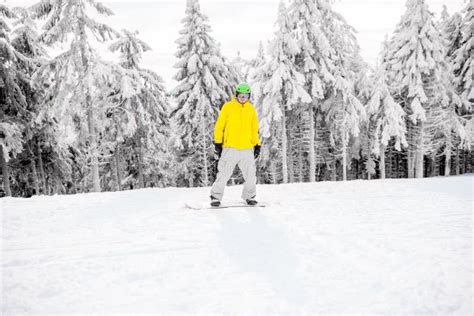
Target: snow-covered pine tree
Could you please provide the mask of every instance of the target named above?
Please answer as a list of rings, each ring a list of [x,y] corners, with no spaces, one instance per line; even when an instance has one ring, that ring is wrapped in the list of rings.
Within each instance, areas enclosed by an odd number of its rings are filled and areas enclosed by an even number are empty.
[[[274,124],[267,134],[268,138],[262,138],[262,144],[259,167],[259,178],[265,183],[271,183],[275,184],[279,182],[282,177],[280,172],[281,168],[281,136],[279,124]],[[264,66],[267,62],[263,45],[260,40],[256,57],[250,61],[248,80],[249,83],[252,88],[252,101],[257,111],[259,119],[263,117],[262,108],[263,99],[265,95],[262,92],[263,84],[269,80],[271,73],[267,73],[263,72]]]
[[[309,134],[308,136],[309,142],[308,156],[309,162],[309,181],[314,182],[316,178],[315,127],[314,119],[320,109],[322,99],[324,99],[326,87],[334,82],[333,71],[333,62],[332,57],[334,52],[322,28],[322,18],[325,13],[330,10],[330,6],[327,0],[293,0],[289,7],[288,14],[291,24],[296,26],[294,32],[297,38],[298,54],[295,60],[298,70],[305,75],[305,91],[311,96],[311,100],[304,100],[303,106],[309,113],[306,117],[310,120],[307,122]]]
[[[49,89],[54,100],[50,105],[52,114],[61,124],[62,135],[64,143],[73,144],[79,135],[83,137],[82,143],[87,145],[87,153],[92,176],[92,191],[100,191],[99,162],[99,151],[97,135],[97,107],[92,100],[102,92],[97,79],[105,68],[99,64],[100,58],[91,46],[87,31],[93,34],[96,40],[103,42],[119,34],[110,27],[96,21],[88,14],[87,9],[92,6],[100,15],[113,15],[112,11],[99,2],[88,0],[43,0],[31,7],[35,18],[47,18],[43,32],[39,38],[47,45],[51,46],[59,42],[64,42],[71,39],[69,49],[56,57],[38,70],[37,75],[39,82],[50,81]],[[52,81],[50,72],[54,72]]]
[[[236,84],[237,75],[231,71],[228,61],[223,58],[215,41],[209,34],[211,30],[208,24],[208,18],[201,11],[198,0],[187,0],[185,16],[183,20],[184,28],[180,31],[181,37],[177,40],[178,50],[175,56],[180,59],[174,66],[179,70],[174,77],[179,83],[170,93],[176,99],[177,107],[171,111],[171,118],[175,120],[178,136],[176,144],[178,158],[178,162],[181,166],[180,170],[189,186],[202,185],[210,185],[211,164],[213,153],[213,128],[220,106],[233,94],[233,90]]]
[[[0,162],[5,193],[8,197],[12,195],[10,180],[10,168],[8,162],[23,150],[23,137],[26,122],[26,118],[29,114],[27,109],[28,105],[24,90],[20,86],[29,84],[28,83],[25,75],[17,64],[21,61],[27,62],[28,58],[15,49],[12,45],[9,34],[11,30],[7,23],[7,19],[11,19],[16,18],[16,14],[10,9],[4,5],[0,4],[0,107]]]
[[[291,110],[293,106],[301,102],[309,103],[311,100],[309,95],[304,89],[304,76],[296,70],[294,59],[299,50],[297,43],[292,32],[292,25],[289,18],[287,9],[282,1],[280,3],[277,21],[278,29],[275,33],[275,37],[270,44],[269,50],[270,54],[269,60],[263,64],[256,70],[251,79],[253,83],[254,97],[258,101],[258,105],[260,124],[260,130],[263,141],[266,145],[270,154],[269,159],[272,155],[271,152],[281,140],[281,148],[280,150],[282,170],[282,177],[283,183],[287,183],[289,166],[287,160],[289,153],[288,143],[287,122],[286,113]]]
[[[248,82],[248,76],[250,68],[250,62],[241,57],[241,54],[239,50],[236,57],[231,61],[231,65],[235,72],[238,76],[239,80],[237,81],[242,82]]]
[[[259,44],[256,57],[248,61],[248,72],[246,78],[247,82],[251,82],[251,78],[255,75],[253,75],[258,68],[265,63],[266,59],[265,58],[265,53],[263,44],[260,40]]]
[[[440,139],[442,148],[444,148],[443,153],[445,157],[445,162],[444,175],[447,176],[451,174],[451,157],[455,148],[457,156],[462,149],[470,149],[472,140],[472,136],[468,129],[472,121],[462,117],[471,112],[471,108],[468,105],[468,100],[465,99],[466,93],[463,95],[464,90],[459,88],[458,82],[455,77],[457,72],[454,69],[456,62],[457,53],[462,45],[464,37],[462,28],[463,24],[463,19],[461,14],[457,12],[450,16],[445,5],[442,15],[442,19],[440,23],[440,28],[447,45],[446,56],[451,72],[444,77],[444,83],[448,92],[449,100],[445,107],[445,116],[442,122],[441,135]],[[459,159],[456,159],[456,174],[459,174]]]
[[[355,161],[359,174],[356,174],[354,178],[363,178],[366,173],[369,180],[375,172],[375,162],[372,158],[369,142],[371,135],[368,124],[368,120],[360,120],[360,134],[357,141],[353,142],[351,147],[352,157]],[[350,70],[354,75],[354,93],[358,100],[366,107],[370,99],[371,93],[373,89],[373,82],[371,78],[373,71],[371,67],[367,64],[358,53],[354,57],[350,59]]]
[[[40,98],[41,90],[35,90],[31,81],[32,75],[43,61],[47,59],[47,53],[41,44],[37,41],[38,37],[37,28],[27,9],[20,7],[12,8],[18,18],[13,22],[12,41],[12,46],[20,53],[28,58],[26,62],[19,58],[16,63],[16,67],[20,70],[24,77],[21,87],[25,96],[27,107],[25,113],[29,114],[23,117],[25,121],[24,128],[24,149],[17,159],[16,176],[13,176],[18,187],[22,186],[28,189],[34,188],[36,194],[40,194],[40,185],[43,193],[46,193],[45,181],[44,174],[44,166],[41,162],[39,171],[37,161],[41,161],[39,156],[40,148],[43,144],[42,140],[50,136],[45,134],[50,130],[43,126],[44,122],[38,122],[39,106],[38,99]],[[31,167],[31,175],[24,166],[29,160]],[[26,196],[31,195],[33,192],[21,192],[21,195]],[[29,179],[32,179],[33,183],[31,184]],[[24,182],[19,179],[24,178]]]
[[[355,89],[355,83],[357,79],[357,75],[352,66],[354,59],[359,59],[359,49],[355,35],[355,30],[345,20],[340,14],[336,12],[328,5],[322,8],[322,29],[326,35],[333,52],[332,55],[333,65],[332,70],[333,84],[327,88],[327,92],[328,99],[326,99],[322,108],[326,114],[326,118],[331,134],[332,144],[341,152],[342,160],[342,179],[347,180],[347,170],[350,166],[348,159],[350,152],[350,137],[357,138],[359,135],[361,122],[365,120],[365,109],[357,97]]]
[[[297,182],[306,182],[309,176],[307,153],[307,148],[309,148],[309,127],[307,123],[309,120],[308,115],[309,115],[308,111],[301,111],[296,107],[289,113],[288,118],[291,118],[291,121],[288,121],[288,137],[291,142],[291,146],[289,146],[290,151],[289,153],[290,169],[293,173],[293,177],[292,181]]]
[[[252,89],[252,100],[258,113],[259,119],[261,116],[260,110],[263,97],[262,91],[261,87],[262,87],[261,83],[263,80],[265,74],[260,70],[265,64],[267,62],[262,42],[260,41],[258,50],[257,55],[251,62],[249,70],[248,78],[247,83],[248,81]]]
[[[454,50],[452,54],[453,68],[455,76],[455,80],[457,91],[461,97],[466,109],[471,110],[471,105],[468,100],[468,96],[473,86],[474,72],[474,46],[473,42],[474,36],[474,0],[468,0],[464,9],[461,25],[461,31],[462,37],[453,39],[455,40],[459,40],[459,44],[453,43],[451,46]]]
[[[401,145],[407,147],[406,135],[405,113],[402,108],[393,98],[390,93],[387,83],[387,76],[384,64],[379,64],[376,70],[374,78],[374,89],[367,107],[367,113],[369,117],[369,129],[371,136],[371,152],[380,158],[379,166],[381,179],[385,179],[385,150],[390,140],[394,138],[396,150],[401,151]]]
[[[174,160],[171,149],[170,137],[171,129],[169,118],[170,109],[169,100],[166,94],[163,80],[158,74],[151,70],[145,69],[140,69],[140,75],[143,80],[144,84],[140,97],[142,103],[148,114],[140,120],[140,125],[146,136],[144,139],[146,149],[143,159],[144,166],[147,166],[144,172],[147,186],[150,185],[162,187],[173,184],[175,175]]]
[[[429,113],[436,106],[447,101],[446,90],[441,78],[447,74],[447,65],[445,59],[445,50],[443,40],[433,18],[433,14],[429,10],[424,0],[407,0],[406,5],[407,9],[398,25],[391,40],[388,55],[389,63],[387,69],[392,79],[391,92],[395,99],[404,109],[407,114],[407,140],[409,145],[408,154],[408,177],[416,176],[420,178],[424,176],[424,158],[426,150],[426,143],[434,136],[425,134],[434,128],[430,124],[436,124],[437,119]]]
[[[119,89],[115,91],[113,97],[117,102],[110,103],[108,111],[109,115],[113,119],[115,127],[114,162],[118,188],[121,189],[122,171],[120,167],[123,163],[123,151],[129,160],[135,162],[133,167],[128,165],[127,169],[132,169],[137,176],[137,186],[141,188],[145,187],[150,183],[154,184],[157,178],[163,178],[165,153],[167,147],[166,142],[168,131],[168,105],[162,78],[152,71],[141,68],[139,64],[142,57],[142,53],[151,49],[146,43],[137,38],[138,32],[123,31],[123,36],[110,46],[111,51],[120,51],[120,65],[124,71]],[[123,148],[125,142],[128,148]],[[122,116],[124,120],[118,120]]]
[[[466,149],[469,149],[469,153],[472,162],[472,149],[474,146],[474,120],[472,117],[474,109],[474,81],[474,46],[473,42],[474,36],[474,0],[467,0],[466,6],[463,11],[462,25],[461,29],[462,37],[458,48],[453,54],[453,69],[455,76],[455,82],[457,86],[457,92],[460,96],[464,106],[464,109],[458,109],[457,113],[466,119],[465,123],[465,128],[467,137],[466,142]],[[456,174],[459,174],[460,165],[459,160],[460,147],[458,147],[456,158]],[[465,161],[469,159],[466,157]]]

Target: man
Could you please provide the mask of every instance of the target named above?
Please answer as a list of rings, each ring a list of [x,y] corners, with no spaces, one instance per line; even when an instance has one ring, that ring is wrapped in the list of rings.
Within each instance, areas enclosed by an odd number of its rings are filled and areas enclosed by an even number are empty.
[[[245,83],[241,83],[236,88],[235,97],[233,96],[230,101],[224,104],[221,110],[217,121],[215,125],[214,138],[216,154],[220,157],[218,165],[218,171],[216,179],[211,190],[211,206],[218,207],[221,203],[225,187],[234,170],[235,166],[238,165],[243,175],[245,181],[242,196],[248,205],[256,205],[256,174],[255,159],[259,156],[260,150],[260,142],[258,134],[258,121],[257,114],[254,107],[249,101],[251,91],[249,85]]]

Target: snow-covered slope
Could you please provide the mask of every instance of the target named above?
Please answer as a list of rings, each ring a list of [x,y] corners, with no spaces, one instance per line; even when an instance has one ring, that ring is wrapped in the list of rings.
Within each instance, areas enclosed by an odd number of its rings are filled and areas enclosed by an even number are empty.
[[[269,207],[194,211],[183,207],[185,202],[208,201],[209,188],[183,189],[150,189],[113,193],[99,193],[19,199],[1,199],[1,313],[7,315],[18,313],[93,313],[223,314],[307,314],[330,313],[438,314],[473,315],[473,175],[444,178],[361,181],[258,186],[258,199],[269,203]],[[241,186],[227,188],[225,200],[239,201]]]

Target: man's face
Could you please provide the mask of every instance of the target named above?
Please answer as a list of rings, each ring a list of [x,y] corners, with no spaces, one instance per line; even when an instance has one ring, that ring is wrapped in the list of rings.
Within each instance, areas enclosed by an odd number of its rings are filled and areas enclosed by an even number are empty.
[[[239,103],[244,104],[249,99],[250,95],[248,94],[239,93],[238,95],[237,93],[237,99]]]

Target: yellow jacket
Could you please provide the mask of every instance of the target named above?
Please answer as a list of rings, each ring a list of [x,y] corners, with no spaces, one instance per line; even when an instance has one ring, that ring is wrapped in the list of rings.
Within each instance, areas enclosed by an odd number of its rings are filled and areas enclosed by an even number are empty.
[[[223,147],[232,147],[238,149],[248,149],[260,144],[258,133],[258,120],[256,111],[253,105],[248,101],[242,105],[233,97],[232,97],[231,101],[225,103],[222,108],[215,126],[214,135],[214,141],[219,144],[223,142]]]

